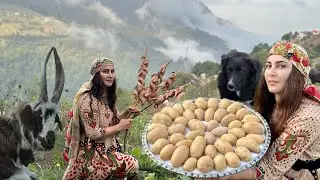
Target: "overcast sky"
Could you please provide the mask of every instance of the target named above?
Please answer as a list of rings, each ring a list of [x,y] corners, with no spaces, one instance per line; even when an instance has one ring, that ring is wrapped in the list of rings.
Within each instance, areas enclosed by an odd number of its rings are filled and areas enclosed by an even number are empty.
[[[227,19],[244,29],[252,32],[256,32],[262,34],[280,36],[290,31],[294,31],[305,30],[310,31],[314,29],[320,30],[320,0],[200,0],[205,3],[214,14],[222,18]]]

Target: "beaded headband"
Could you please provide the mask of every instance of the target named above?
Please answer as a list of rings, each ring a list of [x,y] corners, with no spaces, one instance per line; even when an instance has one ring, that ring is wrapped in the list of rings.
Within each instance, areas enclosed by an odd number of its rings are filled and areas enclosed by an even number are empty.
[[[114,65],[112,60],[108,58],[104,57],[99,57],[101,58],[96,59],[93,61],[92,61],[91,65],[90,74],[93,76],[94,75],[102,69],[107,65],[110,64]]]

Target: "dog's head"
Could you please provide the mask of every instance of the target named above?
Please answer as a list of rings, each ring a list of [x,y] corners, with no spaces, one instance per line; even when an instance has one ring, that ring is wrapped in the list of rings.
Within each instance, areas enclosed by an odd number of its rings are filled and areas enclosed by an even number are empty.
[[[222,73],[223,73],[227,80],[227,86],[228,90],[236,92],[245,87],[249,84],[246,83],[254,83],[256,82],[252,82],[252,79],[256,80],[257,76],[258,72],[259,74],[261,70],[261,65],[259,61],[252,58],[246,53],[242,52],[239,52],[235,50],[231,50],[228,54],[221,55],[221,63]]]

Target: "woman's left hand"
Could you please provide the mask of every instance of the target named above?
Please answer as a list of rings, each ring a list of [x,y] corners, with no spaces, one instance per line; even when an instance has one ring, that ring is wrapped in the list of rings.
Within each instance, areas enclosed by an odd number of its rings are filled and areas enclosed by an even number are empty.
[[[139,114],[140,114],[140,110],[139,109],[132,106],[131,106],[126,110],[125,111],[123,115],[125,116],[122,118],[133,118],[133,116],[135,116]]]

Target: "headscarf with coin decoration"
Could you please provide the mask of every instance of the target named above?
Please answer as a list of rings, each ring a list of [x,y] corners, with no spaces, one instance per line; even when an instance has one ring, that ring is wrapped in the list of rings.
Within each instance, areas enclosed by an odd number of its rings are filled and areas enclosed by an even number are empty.
[[[312,84],[311,80],[309,77],[309,73],[311,69],[308,55],[305,49],[298,45],[290,42],[280,41],[273,45],[268,54],[268,56],[275,55],[280,55],[284,57],[290,61],[302,74],[305,80],[305,84],[303,92],[308,95],[314,98],[320,103],[320,94],[314,84]]]

